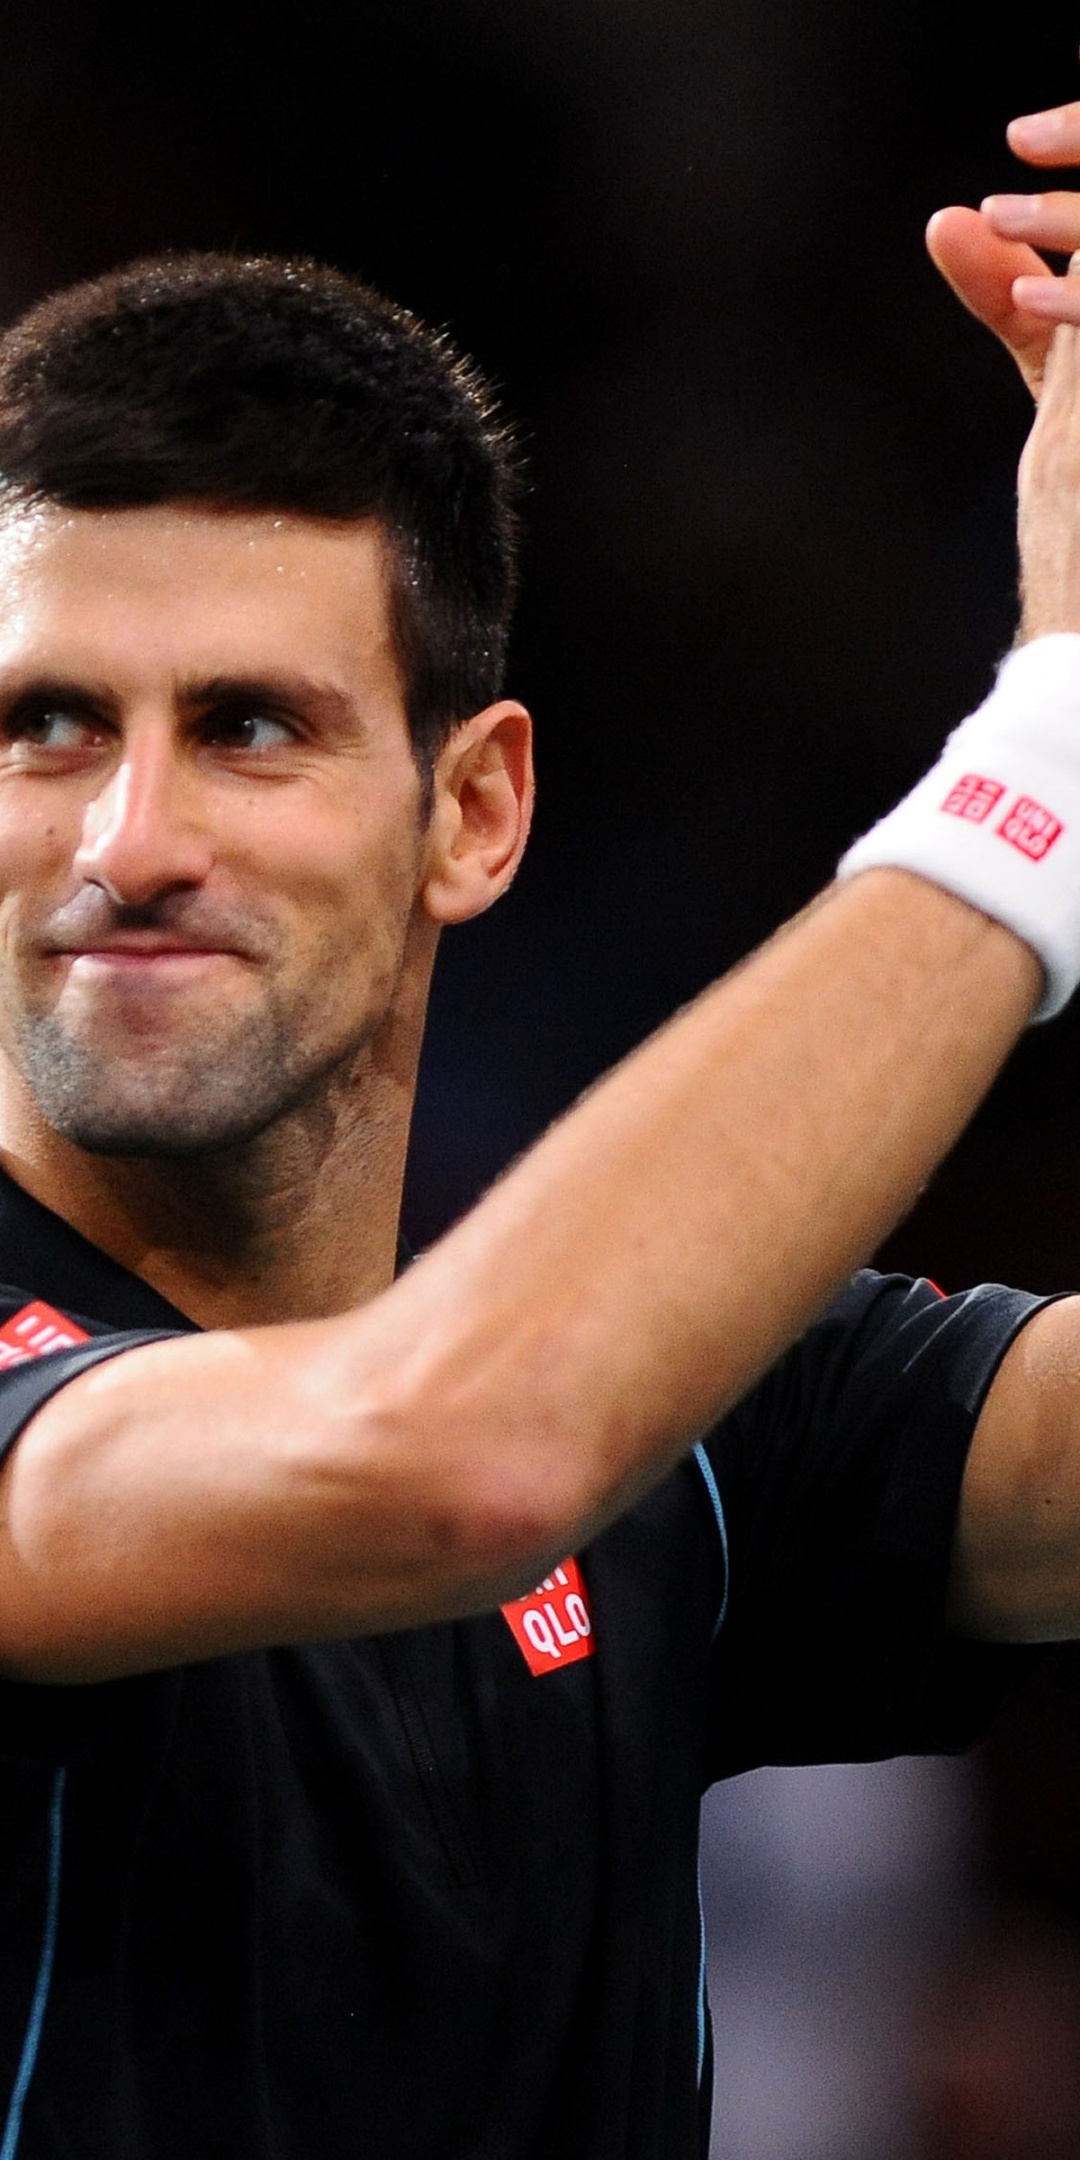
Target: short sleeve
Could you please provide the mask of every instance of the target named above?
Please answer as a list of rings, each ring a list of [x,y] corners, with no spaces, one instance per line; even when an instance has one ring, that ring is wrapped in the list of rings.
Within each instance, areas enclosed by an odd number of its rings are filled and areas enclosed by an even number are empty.
[[[50,1764],[64,1761],[99,1730],[103,1720],[128,1702],[136,1688],[145,1684],[141,1677],[91,1686],[28,1685],[0,1677],[0,1760]],[[94,1366],[134,1348],[184,1332],[178,1329],[103,1329],[100,1323],[81,1316],[56,1315],[74,1322],[74,1332],[87,1338],[74,1347],[52,1348],[0,1367],[0,1463],[5,1458],[27,1424],[55,1393]],[[0,1329],[36,1305],[25,1292],[0,1284]]]
[[[50,1397],[93,1366],[133,1348],[183,1332],[166,1328],[114,1328],[80,1315],[62,1314],[47,1306],[43,1309],[30,1292],[0,1283],[0,1464],[26,1425]],[[58,1325],[57,1329],[31,1327],[24,1336],[15,1323],[43,1311]]]
[[[710,1778],[766,1763],[861,1760],[962,1746],[977,1734],[1002,1687],[1029,1653],[960,1642],[946,1629],[945,1603],[963,1470],[978,1415],[1000,1361],[1024,1324],[1046,1301],[993,1285],[945,1299],[930,1283],[863,1272],[705,1444],[725,1510],[730,1594],[715,1650],[709,1756]]]

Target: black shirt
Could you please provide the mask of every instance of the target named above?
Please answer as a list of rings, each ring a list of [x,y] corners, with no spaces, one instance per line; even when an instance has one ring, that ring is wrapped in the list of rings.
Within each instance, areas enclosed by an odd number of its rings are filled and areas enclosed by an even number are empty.
[[[863,1274],[699,1450],[581,1556],[512,1611],[386,1637],[251,1653],[90,1688],[0,1685],[0,2160],[552,2160],[686,2160],[708,2149],[709,2075],[695,1853],[700,1793],[711,1780],[764,1762],[851,1759],[961,1744],[979,1722],[995,1654],[948,1644],[941,1613],[964,1453],[984,1394],[1003,1352],[1038,1301],[992,1287],[945,1301],[927,1284]],[[56,1386],[88,1360],[190,1323],[14,1185],[0,1198],[0,1323],[43,1300],[93,1339],[0,1371],[0,1449]]]

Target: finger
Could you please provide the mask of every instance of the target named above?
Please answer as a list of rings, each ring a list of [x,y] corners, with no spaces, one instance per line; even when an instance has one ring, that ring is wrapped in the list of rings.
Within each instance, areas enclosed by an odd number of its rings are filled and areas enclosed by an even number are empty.
[[[1025,314],[1036,316],[1042,324],[1056,324],[1080,325],[1080,277],[1075,269],[1066,278],[1034,279],[1023,276],[1017,279],[1013,288],[1013,298],[1018,310]]]
[[[1029,245],[1001,237],[978,211],[956,205],[935,214],[927,228],[927,246],[932,259],[965,307],[1000,338],[1012,355],[1033,395],[1038,397],[1054,323],[1016,300],[1017,281],[1026,288],[1042,281],[1054,286],[1062,283]]]
[[[1007,140],[1014,153],[1027,162],[1042,166],[1062,165],[1080,161],[1080,101],[1014,119],[1007,128]]]
[[[1031,195],[999,194],[986,197],[980,206],[981,214],[999,235],[1023,240],[1032,247],[1067,253],[1080,246],[1080,193],[1072,191],[1050,191]]]

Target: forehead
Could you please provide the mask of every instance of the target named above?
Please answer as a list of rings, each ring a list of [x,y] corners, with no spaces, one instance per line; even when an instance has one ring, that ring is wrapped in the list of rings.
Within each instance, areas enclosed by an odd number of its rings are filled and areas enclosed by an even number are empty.
[[[384,540],[375,520],[342,525],[297,516],[225,511],[175,504],[135,509],[77,512],[50,505],[15,510],[0,517],[0,668],[45,666],[64,670],[175,671],[185,675],[309,663],[331,670],[345,689],[356,676],[398,675],[391,630]]]

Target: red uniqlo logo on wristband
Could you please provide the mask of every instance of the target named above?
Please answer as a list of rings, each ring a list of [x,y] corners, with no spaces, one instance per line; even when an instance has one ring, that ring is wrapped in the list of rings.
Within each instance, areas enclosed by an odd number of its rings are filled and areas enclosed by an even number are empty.
[[[45,1302],[39,1300],[26,1305],[10,1318],[0,1329],[0,1370],[56,1350],[71,1348],[90,1339],[87,1333]]]
[[[1047,809],[1030,798],[1022,796],[1011,807],[996,829],[1001,836],[1031,860],[1038,862],[1044,858],[1064,828],[1062,823]]]
[[[985,820],[1005,792],[1004,785],[990,778],[974,774],[968,774],[961,777],[953,786],[941,806],[942,811],[970,822],[981,822]]]
[[[568,1558],[528,1596],[504,1604],[501,1609],[531,1672],[535,1677],[593,1655],[595,1647],[587,1588],[575,1558]]]

